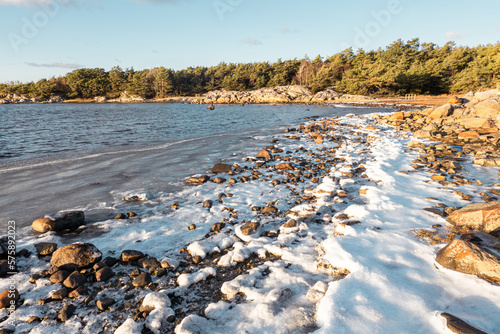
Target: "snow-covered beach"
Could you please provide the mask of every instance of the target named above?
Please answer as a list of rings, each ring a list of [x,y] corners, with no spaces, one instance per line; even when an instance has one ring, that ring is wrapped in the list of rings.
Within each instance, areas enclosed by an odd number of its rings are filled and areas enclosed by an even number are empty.
[[[437,252],[447,244],[454,229],[439,212],[485,200],[480,194],[499,189],[497,168],[475,166],[467,155],[456,172],[469,181],[451,187],[431,180],[431,173],[412,167],[420,154],[412,134],[378,122],[379,117],[372,114],[306,120],[299,128],[267,136],[267,153],[257,150],[245,158],[235,161],[228,157],[222,160],[232,170],[216,174],[201,169],[198,176],[207,175],[211,180],[175,193],[149,199],[148,193],[122,193],[122,198],[138,196],[130,207],[137,217],[100,221],[80,227],[80,232],[93,231],[92,237],[81,241],[94,245],[101,254],[97,261],[112,258],[122,261],[108,261],[113,276],[96,283],[96,272],[108,265],[80,269],[86,281],[73,297],[52,298],[54,292],[71,293],[65,279],[53,284],[50,256],[37,257],[35,244],[56,242],[58,249],[78,240],[78,234],[70,239],[52,232],[22,238],[16,246],[32,252],[26,257],[18,257],[19,273],[14,276],[21,299],[11,318],[7,309],[0,310],[1,327],[20,333],[112,332],[123,333],[354,333],[451,333],[442,312],[448,313],[487,333],[496,333],[500,327],[500,286],[477,277],[444,268],[435,262]],[[121,253],[127,250],[139,251],[137,258],[128,262]],[[10,281],[2,278],[0,292],[9,289]],[[457,190],[472,197],[470,202],[455,194]],[[428,139],[419,139],[425,148],[432,144]],[[137,277],[144,279],[144,284],[139,284]]]

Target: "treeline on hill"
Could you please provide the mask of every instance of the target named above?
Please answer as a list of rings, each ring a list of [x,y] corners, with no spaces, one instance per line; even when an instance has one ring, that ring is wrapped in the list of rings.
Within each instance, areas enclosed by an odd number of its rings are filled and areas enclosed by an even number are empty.
[[[0,84],[0,94],[4,95],[9,93],[26,94],[43,98],[56,94],[62,95],[68,98],[92,98],[98,96],[113,98],[119,97],[125,90],[128,94],[152,98],[195,95],[218,89],[233,90],[253,90],[261,88],[296,84],[311,87],[314,93],[331,86],[341,93],[371,95],[432,94],[455,93],[494,87],[500,80],[500,44],[473,47],[457,47],[452,41],[440,47],[432,43],[420,43],[419,38],[405,42],[400,39],[384,49],[367,52],[361,49],[355,53],[351,48],[325,59],[319,56],[312,60],[308,58],[282,61],[281,59],[274,63],[262,62],[243,64],[224,63],[211,67],[191,67],[177,71],[162,67],[137,71],[132,68],[124,70],[119,67],[114,67],[108,72],[101,68],[89,69],[78,69],[62,77],[41,80],[37,82]]]

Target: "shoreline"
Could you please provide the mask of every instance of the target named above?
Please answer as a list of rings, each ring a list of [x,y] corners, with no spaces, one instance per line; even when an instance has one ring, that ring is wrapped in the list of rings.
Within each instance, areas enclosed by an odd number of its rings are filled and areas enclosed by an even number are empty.
[[[266,137],[269,145],[240,162],[226,157],[219,173],[193,174],[195,186],[174,196],[161,199],[166,213],[161,217],[152,217],[140,210],[138,217],[94,223],[95,227],[109,232],[90,241],[106,256],[119,261],[110,266],[115,275],[104,290],[95,289],[100,284],[91,280],[97,273],[92,269],[85,269],[90,291],[74,298],[55,299],[48,294],[61,286],[49,284],[47,273],[36,279],[34,285],[22,284],[22,292],[29,295],[28,303],[36,312],[20,307],[22,320],[36,315],[33,325],[18,323],[25,329],[40,325],[41,331],[62,327],[80,330],[84,318],[87,326],[100,326],[108,314],[126,316],[107,323],[112,329],[121,328],[123,333],[133,333],[144,327],[151,330],[195,332],[198,327],[214,332],[230,331],[235,320],[247,331],[258,331],[262,324],[276,330],[357,329],[361,332],[397,329],[411,332],[417,329],[435,333],[447,333],[444,311],[458,316],[473,326],[490,332],[500,326],[496,313],[500,292],[497,286],[475,276],[457,273],[436,265],[435,254],[453,239],[470,234],[484,241],[482,248],[496,246],[482,233],[455,230],[445,219],[448,213],[472,202],[482,202],[486,193],[499,187],[494,177],[475,169],[470,158],[458,160],[452,159],[459,152],[465,158],[470,139],[462,140],[463,150],[444,140],[439,149],[433,142],[444,137],[441,130],[432,131],[432,136],[416,142],[405,131],[421,118],[420,112],[395,112],[385,117],[347,116],[306,121],[297,128]],[[42,270],[50,270],[50,255],[40,259],[32,255],[18,262],[23,270],[23,279]],[[58,315],[36,305],[37,299],[57,305],[57,311],[65,305],[76,305],[68,321],[56,322]],[[57,234],[49,233],[21,242],[30,252],[37,241],[65,243]],[[124,261],[122,250],[138,250],[150,262]],[[103,301],[111,296],[113,301],[106,311],[98,312],[94,300]],[[137,276],[132,271],[150,279],[141,289],[134,286]],[[446,173],[439,170],[436,161],[444,163],[451,159],[453,163]],[[154,298],[161,301],[148,310],[145,301]],[[150,202],[141,198],[135,204],[136,211]],[[369,309],[377,315],[370,318],[363,317]],[[470,301],[470,297],[482,300],[481,305]],[[471,295],[463,294],[464,286],[470,288]],[[376,298],[379,294],[402,298]],[[406,322],[408,312],[413,315],[413,321]]]

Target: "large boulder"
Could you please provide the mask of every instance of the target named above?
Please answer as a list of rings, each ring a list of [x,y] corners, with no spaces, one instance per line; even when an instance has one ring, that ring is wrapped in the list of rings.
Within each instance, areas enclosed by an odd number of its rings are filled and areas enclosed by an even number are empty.
[[[44,233],[50,231],[54,231],[58,232],[66,230],[73,230],[84,224],[85,220],[85,216],[83,211],[70,211],[68,212],[62,212],[57,214],[53,216],[47,216],[36,219],[32,224],[32,228],[37,232]]]
[[[51,264],[60,268],[76,266],[79,268],[86,268],[90,267],[101,260],[102,254],[93,244],[87,243],[76,243],[57,249],[53,254],[51,260]]]
[[[484,117],[489,117],[496,118],[497,115],[500,115],[500,103],[492,99],[488,99],[480,102],[474,106],[474,112],[477,116]]]
[[[446,104],[436,108],[432,111],[428,117],[434,119],[444,118],[450,116],[453,112],[453,106],[450,104]]]
[[[470,204],[463,208],[452,213],[447,219],[448,222],[458,227],[466,227],[476,230],[484,231],[488,233],[500,227],[500,204],[499,200],[494,202]]]
[[[469,242],[457,239],[455,239],[448,245],[439,251],[436,256],[436,262],[448,269],[449,269],[467,274],[472,274],[489,281],[500,282],[500,262],[497,257],[483,250],[477,246]]]
[[[490,90],[482,92],[475,93],[471,92],[464,96],[465,98],[469,100],[468,106],[471,106],[476,104],[482,101],[490,99],[498,99],[500,96],[500,89],[492,89],[494,90]]]

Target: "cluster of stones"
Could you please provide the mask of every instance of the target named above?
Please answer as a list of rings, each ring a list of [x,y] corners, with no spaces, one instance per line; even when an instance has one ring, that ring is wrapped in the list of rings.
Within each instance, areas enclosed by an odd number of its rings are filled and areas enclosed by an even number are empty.
[[[28,95],[8,94],[2,99],[0,99],[0,104],[7,104],[30,103],[60,103],[64,101],[64,100],[61,96],[55,95],[51,96],[46,100],[42,100],[35,97],[32,97]]]

